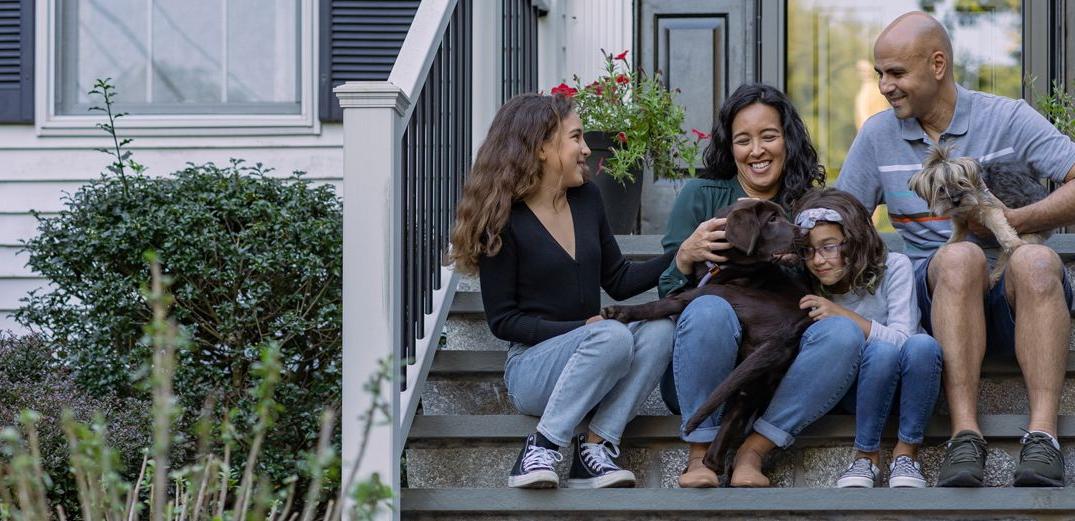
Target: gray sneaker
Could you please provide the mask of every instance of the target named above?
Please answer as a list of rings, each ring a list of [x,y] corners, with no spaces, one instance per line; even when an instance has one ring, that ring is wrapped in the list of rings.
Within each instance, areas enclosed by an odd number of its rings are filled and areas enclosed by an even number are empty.
[[[921,471],[920,464],[909,456],[901,455],[896,458],[890,465],[889,484],[889,488],[924,488],[928,485]]]
[[[858,458],[847,468],[837,481],[836,486],[839,488],[871,488],[875,487],[880,475],[880,469],[867,458]]]

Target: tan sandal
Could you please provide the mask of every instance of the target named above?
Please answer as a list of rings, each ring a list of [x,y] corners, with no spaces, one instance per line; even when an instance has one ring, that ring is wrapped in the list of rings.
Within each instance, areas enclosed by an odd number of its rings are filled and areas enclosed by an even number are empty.
[[[680,488],[715,488],[720,486],[720,482],[716,473],[701,463],[704,457],[698,457],[694,458],[690,458],[686,467],[678,478],[678,484]],[[692,470],[690,465],[697,460],[700,463]]]

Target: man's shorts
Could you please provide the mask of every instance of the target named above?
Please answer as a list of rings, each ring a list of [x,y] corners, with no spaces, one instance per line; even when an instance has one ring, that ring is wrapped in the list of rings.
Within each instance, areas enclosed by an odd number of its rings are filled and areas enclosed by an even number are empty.
[[[1011,307],[1005,296],[1005,286],[1006,274],[987,293],[984,300],[984,305],[986,328],[987,354],[1015,357],[1015,312]],[[928,287],[928,266],[932,259],[932,254],[928,259],[918,262],[915,267],[915,281],[918,305],[921,313],[921,323],[926,332],[932,335],[931,313],[932,297]],[[1067,270],[1061,267],[1064,296],[1068,309],[1072,309],[1073,293]]]

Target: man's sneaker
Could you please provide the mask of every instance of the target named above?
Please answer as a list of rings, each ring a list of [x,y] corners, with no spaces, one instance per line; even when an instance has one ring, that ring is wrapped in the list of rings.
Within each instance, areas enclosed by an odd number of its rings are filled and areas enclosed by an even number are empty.
[[[619,456],[619,449],[608,442],[596,443],[586,443],[586,434],[580,434],[575,437],[573,444],[574,457],[567,484],[569,488],[612,488],[635,487],[635,477],[632,472],[619,467],[612,459]]]
[[[550,449],[537,445],[536,434],[531,434],[526,438],[524,446],[516,460],[508,480],[508,487],[533,488],[556,488],[559,484],[559,479],[555,469],[556,462],[561,461],[563,457],[558,450]]]
[[[858,458],[851,464],[837,480],[836,485],[839,488],[874,488],[880,475],[880,469],[867,458]]]
[[[1020,460],[1015,471],[1014,486],[1021,487],[1064,487],[1064,461],[1057,441],[1051,436],[1042,432],[1028,432],[1022,439],[1022,448],[1020,454]]]
[[[889,483],[889,488],[924,488],[928,485],[921,471],[920,464],[909,456],[905,455],[900,455],[890,464]]]
[[[986,441],[978,434],[973,431],[967,430],[958,433],[947,442],[945,455],[941,465],[937,487],[981,487],[983,484],[986,455]]]

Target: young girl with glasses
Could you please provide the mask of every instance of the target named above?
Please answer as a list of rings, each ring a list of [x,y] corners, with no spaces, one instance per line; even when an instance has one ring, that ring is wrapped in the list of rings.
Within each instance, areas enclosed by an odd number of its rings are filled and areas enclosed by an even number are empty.
[[[802,298],[800,305],[814,321],[837,316],[849,318],[859,326],[866,338],[856,385],[845,396],[842,405],[856,415],[855,459],[837,480],[836,487],[875,487],[880,481],[880,440],[883,428],[895,398],[899,397],[899,417],[898,440],[892,452],[888,482],[890,487],[925,487],[926,483],[917,460],[917,451],[938,395],[942,366],[941,350],[936,340],[921,331],[911,261],[902,253],[888,252],[864,207],[850,194],[836,189],[826,188],[807,193],[795,205],[796,224],[809,233],[800,252],[815,289],[815,293]]]

